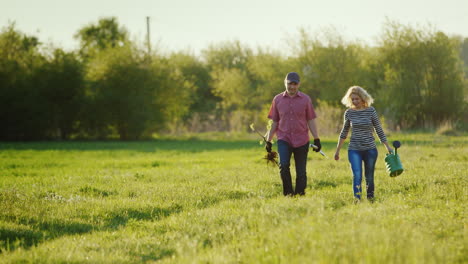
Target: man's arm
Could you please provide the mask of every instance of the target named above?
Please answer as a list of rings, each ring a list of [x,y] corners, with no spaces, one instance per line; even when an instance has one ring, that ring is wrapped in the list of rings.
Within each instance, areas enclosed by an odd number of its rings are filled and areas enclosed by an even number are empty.
[[[308,125],[309,129],[312,134],[314,138],[314,139],[318,139],[319,137],[317,127],[315,120],[316,119],[311,119],[313,120],[308,120]]]
[[[313,151],[318,152],[321,150],[321,144],[318,133],[317,129],[317,125],[316,124],[315,119],[313,119],[308,121],[308,125],[309,129],[312,134],[314,138],[314,144],[316,147],[316,148],[314,147]]]
[[[271,140],[272,140],[277,128],[277,123],[278,122],[274,121],[272,123],[269,131],[267,131],[266,138],[267,142],[271,142]]]

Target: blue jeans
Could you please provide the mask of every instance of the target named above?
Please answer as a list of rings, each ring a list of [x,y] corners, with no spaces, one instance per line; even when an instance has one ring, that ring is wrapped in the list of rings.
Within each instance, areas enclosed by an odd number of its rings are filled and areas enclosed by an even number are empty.
[[[351,167],[353,174],[353,187],[354,195],[357,199],[361,199],[362,189],[362,163],[364,163],[364,169],[366,181],[366,190],[368,199],[374,199],[374,173],[376,161],[378,156],[378,152],[376,148],[373,149],[360,151],[361,150],[348,150],[348,157]]]
[[[300,195],[304,195],[307,184],[306,167],[308,151],[309,151],[309,145],[308,143],[302,146],[295,148],[291,147],[288,142],[282,140],[278,140],[278,150],[280,161],[280,175],[282,180],[283,186],[283,192],[284,196],[297,194]],[[295,191],[293,191],[291,175],[290,170],[290,160],[293,153],[294,155],[295,164],[296,172],[296,184]]]

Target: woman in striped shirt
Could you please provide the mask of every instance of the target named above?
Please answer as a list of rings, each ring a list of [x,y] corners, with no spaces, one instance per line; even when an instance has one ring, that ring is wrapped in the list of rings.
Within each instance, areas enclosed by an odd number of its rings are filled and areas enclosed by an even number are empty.
[[[375,130],[380,140],[386,147],[389,152],[393,151],[388,143],[377,114],[375,108],[371,106],[373,99],[362,87],[354,86],[349,88],[347,92],[341,101],[344,105],[348,107],[344,114],[344,122],[335,154],[335,160],[340,160],[339,152],[348,134],[350,127],[352,127],[351,139],[348,148],[348,157],[353,175],[353,185],[354,197],[358,200],[355,200],[360,202],[362,190],[362,163],[364,163],[364,169],[366,181],[366,188],[367,198],[372,201],[374,198],[374,171],[378,153],[376,148],[375,141],[373,134],[373,130]]]

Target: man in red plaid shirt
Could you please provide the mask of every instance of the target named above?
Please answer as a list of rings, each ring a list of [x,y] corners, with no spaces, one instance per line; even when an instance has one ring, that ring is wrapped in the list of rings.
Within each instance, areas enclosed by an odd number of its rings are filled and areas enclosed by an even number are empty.
[[[276,132],[277,137],[278,151],[280,159],[280,173],[283,184],[283,193],[285,196],[294,195],[304,195],[307,184],[306,166],[309,147],[309,130],[314,138],[314,143],[318,148],[313,150],[317,152],[321,150],[321,145],[315,120],[316,116],[312,102],[309,96],[299,91],[300,81],[299,75],[295,72],[291,72],[286,75],[285,82],[286,90],[274,97],[268,116],[273,122],[270,129],[267,134],[267,138],[266,151],[271,152],[272,145],[271,140]],[[294,154],[296,173],[296,186],[293,191],[290,169],[290,158]]]

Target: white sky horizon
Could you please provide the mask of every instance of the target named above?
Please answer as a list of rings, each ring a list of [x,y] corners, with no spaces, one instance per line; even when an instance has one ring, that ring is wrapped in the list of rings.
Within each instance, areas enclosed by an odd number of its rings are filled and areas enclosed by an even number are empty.
[[[146,40],[146,17],[150,16],[151,40],[152,47],[158,49],[163,53],[182,51],[198,55],[210,45],[237,40],[254,50],[258,47],[287,53],[291,52],[287,42],[298,34],[299,29],[303,28],[313,35],[327,28],[334,28],[348,41],[356,40],[369,45],[376,45],[376,40],[381,34],[386,19],[414,27],[432,27],[449,35],[458,35],[468,38],[468,1],[460,0],[391,0],[357,0],[353,1],[339,0],[320,1],[316,0],[292,0],[288,1],[268,0],[238,0],[234,1],[214,0],[175,0],[171,1],[153,0],[82,0],[78,1],[64,0],[0,0],[0,27],[4,28],[11,22],[15,22],[17,29],[24,33],[37,36],[42,43],[51,43],[55,46],[70,50],[77,49],[79,42],[72,37],[81,27],[94,23],[104,17],[116,17],[120,25],[127,29],[132,40],[142,43]]]

